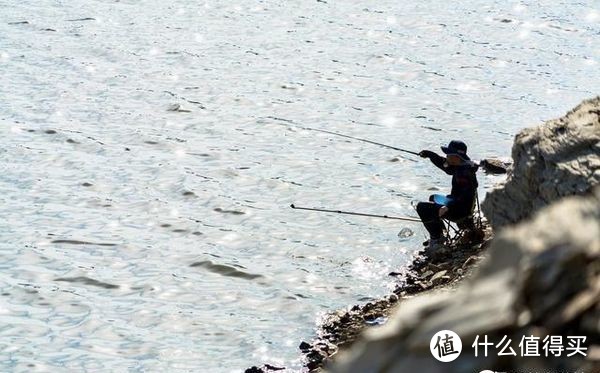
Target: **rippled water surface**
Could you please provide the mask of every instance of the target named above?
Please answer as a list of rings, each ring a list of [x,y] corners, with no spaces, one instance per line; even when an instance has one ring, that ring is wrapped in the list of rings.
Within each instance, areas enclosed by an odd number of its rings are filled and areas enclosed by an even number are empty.
[[[289,204],[414,216],[409,202],[427,197],[431,190],[447,191],[450,180],[424,161],[395,151],[298,128],[307,125],[417,150],[436,147],[456,137],[466,141],[474,158],[509,155],[513,135],[520,129],[563,114],[582,99],[597,94],[600,21],[599,2],[411,1],[133,1],[33,1],[0,0],[0,217],[0,288],[0,371],[239,371],[261,361],[298,368],[298,343],[311,337],[320,313],[385,294],[393,284],[387,273],[405,266],[425,235],[418,224],[290,210]],[[479,175],[484,188],[498,180]]]

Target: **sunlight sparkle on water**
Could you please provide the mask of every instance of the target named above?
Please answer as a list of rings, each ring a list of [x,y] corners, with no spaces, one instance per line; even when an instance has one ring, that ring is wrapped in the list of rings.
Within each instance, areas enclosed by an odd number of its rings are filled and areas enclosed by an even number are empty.
[[[521,30],[520,32],[519,30],[518,37],[520,39],[524,39],[529,37],[530,33],[530,31],[528,30]]]
[[[396,124],[398,120],[395,116],[389,115],[381,117],[380,120],[381,124],[387,127],[392,127]]]
[[[501,68],[502,67],[506,67],[507,65],[507,61],[501,60],[498,59],[493,62],[492,61],[492,66]]]
[[[175,154],[177,158],[182,158],[186,156],[186,152],[185,150],[180,148],[175,151]]]
[[[460,91],[476,91],[478,90],[477,83],[473,82],[464,82],[466,83],[461,83],[456,86],[456,89]]]
[[[600,12],[599,12],[595,10],[590,11],[585,17],[585,20],[589,22],[596,22],[600,20]]]
[[[220,240],[217,241],[218,243],[223,244],[227,243],[231,243],[239,239],[239,234],[230,232],[222,236]]]
[[[407,182],[402,182],[400,185],[401,190],[404,190],[413,192],[417,190],[419,190],[418,189],[417,185]]]
[[[517,13],[521,13],[527,11],[527,7],[523,4],[515,4],[517,5],[513,6],[513,11],[515,11]]]
[[[378,273],[379,273],[385,268],[378,263],[368,257],[361,257],[356,259],[352,263],[352,272],[359,278],[367,280],[368,279],[372,279],[378,277]]]
[[[597,64],[597,61],[593,59],[589,58],[587,58],[584,60],[584,64],[589,65],[587,66],[592,66]]]

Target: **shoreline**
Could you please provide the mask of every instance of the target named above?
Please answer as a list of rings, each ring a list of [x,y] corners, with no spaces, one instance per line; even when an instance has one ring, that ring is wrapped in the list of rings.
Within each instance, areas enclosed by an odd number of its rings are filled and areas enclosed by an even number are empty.
[[[301,341],[298,347],[303,359],[303,369],[310,372],[320,372],[330,359],[340,351],[351,346],[366,329],[377,327],[385,324],[389,316],[403,300],[432,291],[449,290],[455,285],[471,275],[478,266],[493,237],[493,233],[489,225],[484,219],[482,229],[483,237],[478,242],[456,243],[447,247],[445,251],[428,255],[422,250],[416,252],[411,263],[401,272],[393,272],[389,275],[397,277],[399,281],[392,293],[381,297],[377,300],[362,304],[349,305],[346,309],[341,309],[330,312],[322,318],[316,327],[316,337],[309,342]],[[245,370],[245,373],[266,373],[288,369],[265,363],[260,366],[253,366]]]

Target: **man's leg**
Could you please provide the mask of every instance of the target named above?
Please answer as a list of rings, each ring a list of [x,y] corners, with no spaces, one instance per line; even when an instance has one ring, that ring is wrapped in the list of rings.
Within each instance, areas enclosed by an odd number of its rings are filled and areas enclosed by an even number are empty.
[[[442,206],[434,203],[428,202],[419,202],[416,208],[417,212],[423,223],[425,227],[429,233],[431,238],[436,240],[441,238],[443,230],[443,225],[439,216],[439,210]]]

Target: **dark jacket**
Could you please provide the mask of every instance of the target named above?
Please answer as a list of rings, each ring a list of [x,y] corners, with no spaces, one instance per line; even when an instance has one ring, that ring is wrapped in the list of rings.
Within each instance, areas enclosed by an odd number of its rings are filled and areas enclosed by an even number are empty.
[[[476,197],[478,184],[476,176],[476,172],[478,168],[472,161],[466,160],[462,165],[456,166],[447,165],[445,158],[431,151],[423,151],[424,155],[431,160],[432,163],[449,175],[452,175],[452,188],[449,196],[450,202],[448,203],[449,213],[458,217],[468,216],[472,213]]]

